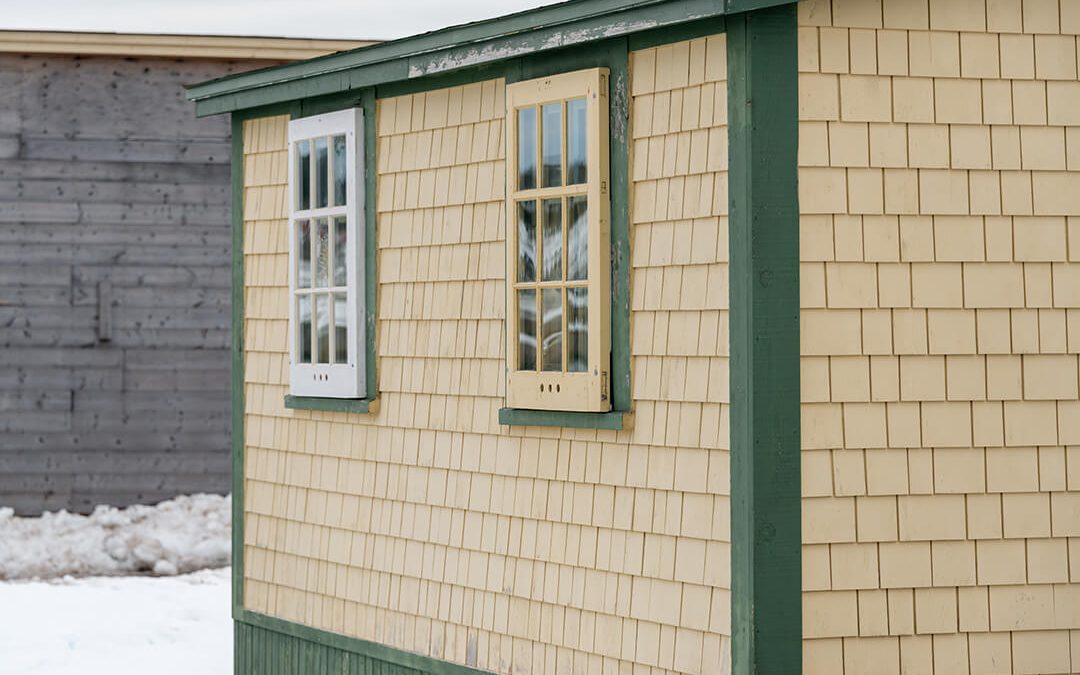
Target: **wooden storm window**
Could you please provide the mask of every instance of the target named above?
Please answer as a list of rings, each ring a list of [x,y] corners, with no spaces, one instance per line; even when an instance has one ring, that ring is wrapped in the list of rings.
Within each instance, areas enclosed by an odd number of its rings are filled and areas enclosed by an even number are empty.
[[[365,381],[364,327],[363,176],[363,112],[358,108],[292,120],[289,124],[289,214],[290,390],[293,395],[322,397],[361,398]]]
[[[610,206],[608,164],[608,69],[600,68],[567,73],[506,86],[508,179],[507,252],[508,363],[507,402],[510,408],[599,412],[610,411]]]

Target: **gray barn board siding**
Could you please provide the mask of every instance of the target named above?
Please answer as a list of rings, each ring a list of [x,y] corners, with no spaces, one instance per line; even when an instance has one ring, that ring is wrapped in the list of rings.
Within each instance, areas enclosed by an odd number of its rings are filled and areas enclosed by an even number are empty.
[[[86,513],[98,504],[153,503],[179,494],[201,491],[224,493],[229,489],[230,173],[229,123],[227,117],[196,118],[182,85],[272,64],[268,62],[151,58],[0,55],[0,504],[25,515],[63,508]]]

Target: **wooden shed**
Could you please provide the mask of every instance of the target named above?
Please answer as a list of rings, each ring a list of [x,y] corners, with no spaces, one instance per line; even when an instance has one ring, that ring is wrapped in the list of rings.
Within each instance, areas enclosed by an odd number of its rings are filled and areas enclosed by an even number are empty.
[[[234,436],[236,673],[731,673],[882,675],[1080,672],[1080,81],[1077,70],[1080,3],[1064,0],[578,0],[192,87],[199,114],[233,114],[234,181]]]
[[[156,501],[190,491],[225,492],[229,489],[229,303],[230,256],[229,128],[226,119],[197,119],[184,98],[185,83],[355,47],[363,42],[236,37],[0,31],[0,504],[26,514],[63,508],[85,512],[100,503],[118,505]]]

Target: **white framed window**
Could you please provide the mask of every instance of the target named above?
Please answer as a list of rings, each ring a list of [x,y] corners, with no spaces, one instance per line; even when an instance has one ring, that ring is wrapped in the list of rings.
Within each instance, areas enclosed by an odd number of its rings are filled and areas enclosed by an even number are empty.
[[[510,408],[599,412],[610,411],[610,234],[608,70],[598,67],[507,85],[507,116],[507,403]]]
[[[356,108],[291,120],[289,124],[289,279],[290,391],[292,395],[345,398],[362,398],[365,384],[364,241],[363,110]]]

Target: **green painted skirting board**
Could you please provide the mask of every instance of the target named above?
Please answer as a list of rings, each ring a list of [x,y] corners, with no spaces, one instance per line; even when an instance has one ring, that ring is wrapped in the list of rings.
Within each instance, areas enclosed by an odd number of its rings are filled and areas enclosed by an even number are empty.
[[[240,675],[490,675],[485,671],[393,648],[373,642],[312,628],[244,610],[234,623],[234,672]]]

